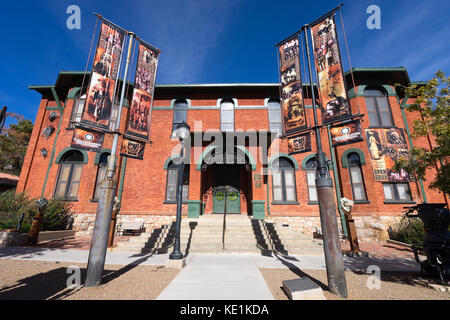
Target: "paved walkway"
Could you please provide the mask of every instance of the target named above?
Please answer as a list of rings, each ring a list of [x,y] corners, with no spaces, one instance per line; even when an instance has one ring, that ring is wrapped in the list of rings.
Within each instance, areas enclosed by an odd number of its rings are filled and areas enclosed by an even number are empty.
[[[194,254],[187,265],[172,281],[162,292],[157,299],[160,300],[273,300],[274,298],[261,273],[255,260],[253,255],[242,255]]]

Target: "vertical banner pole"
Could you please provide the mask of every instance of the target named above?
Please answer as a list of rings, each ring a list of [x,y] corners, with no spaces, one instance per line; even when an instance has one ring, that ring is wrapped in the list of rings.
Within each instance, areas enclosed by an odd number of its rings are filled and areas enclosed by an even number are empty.
[[[339,179],[340,181],[337,165],[336,155],[335,148],[333,145],[330,130],[330,125],[327,125],[327,129],[330,151],[333,163],[334,181],[336,190],[336,194],[338,211],[340,215],[341,219],[342,230],[346,237],[348,237],[348,231],[346,225],[346,220],[345,215],[342,211],[341,198],[340,188]]]
[[[92,287],[100,285],[104,268],[109,233],[116,189],[116,180],[113,179],[115,170],[117,148],[119,135],[118,131],[120,124],[121,114],[125,93],[126,82],[132,46],[133,38],[135,37],[134,33],[129,33],[129,39],[127,56],[124,74],[124,81],[122,85],[122,89],[118,113],[115,126],[113,144],[110,157],[108,159],[108,167],[106,177],[101,183],[100,188],[100,195],[89,255],[85,287]]]
[[[322,145],[320,133],[317,120],[315,96],[312,80],[312,72],[310,58],[309,42],[307,32],[309,25],[303,26],[305,38],[310,84],[312,95],[313,110],[315,125],[317,151],[317,155],[316,159],[318,168],[317,173],[316,182],[319,204],[320,217],[322,230],[324,252],[325,256],[328,284],[330,291],[334,294],[344,298],[348,296],[346,281],[344,270],[342,252],[339,235],[336,213],[336,206],[334,200],[332,179],[328,175],[328,171],[325,154],[322,149]]]

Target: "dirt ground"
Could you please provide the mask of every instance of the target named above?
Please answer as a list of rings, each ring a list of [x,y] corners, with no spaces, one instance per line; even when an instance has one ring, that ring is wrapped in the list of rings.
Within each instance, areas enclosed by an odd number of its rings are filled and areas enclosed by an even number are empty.
[[[0,300],[51,300],[55,299],[90,300],[100,299],[105,300],[113,299],[128,300],[154,300],[177,274],[180,270],[158,266],[134,266],[106,265],[102,285],[96,287],[72,289],[67,289],[67,279],[75,273],[67,273],[69,266],[79,266],[81,273],[81,281],[83,285],[86,275],[86,264],[12,260],[0,260]]]
[[[417,278],[410,273],[400,272],[381,272],[381,278],[380,289],[374,289],[370,290],[367,285],[368,278],[370,275],[352,271],[345,271],[348,293],[348,300],[450,300],[450,292],[440,292],[433,289],[424,287],[423,285],[419,284]],[[260,269],[264,278],[276,300],[287,300],[289,299],[282,288],[282,281],[294,279],[306,276],[322,287],[324,295],[327,300],[339,300],[340,298],[334,295],[328,290],[326,272],[325,270],[304,270],[278,269]]]

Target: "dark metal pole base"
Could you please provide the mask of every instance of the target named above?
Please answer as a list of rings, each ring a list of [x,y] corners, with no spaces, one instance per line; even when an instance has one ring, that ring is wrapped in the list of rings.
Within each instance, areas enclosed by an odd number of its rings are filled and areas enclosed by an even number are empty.
[[[169,259],[172,260],[180,260],[184,258],[184,255],[180,252],[173,252],[169,255]]]
[[[89,256],[87,271],[87,275],[85,283],[85,287],[92,287],[100,285],[104,268],[109,232],[116,188],[116,181],[112,180],[105,180],[101,182],[100,191],[100,196],[93,233]]]
[[[316,183],[318,194],[323,241],[324,252],[327,272],[328,284],[330,291],[334,294],[344,298],[348,296],[346,281],[344,270],[342,252],[339,237],[339,232],[337,220],[336,207],[334,202],[332,180],[329,178],[321,177],[317,177]]]

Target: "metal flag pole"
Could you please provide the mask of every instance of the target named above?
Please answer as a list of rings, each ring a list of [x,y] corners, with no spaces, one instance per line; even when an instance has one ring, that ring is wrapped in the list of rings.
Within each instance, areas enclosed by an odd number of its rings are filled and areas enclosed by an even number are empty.
[[[320,130],[317,119],[315,95],[313,85],[311,64],[310,60],[309,41],[307,31],[310,25],[304,25],[303,28],[305,39],[308,67],[312,97],[313,110],[317,150],[316,160],[317,166],[316,186],[318,195],[320,216],[322,231],[324,252],[325,256],[328,284],[329,288],[332,293],[345,298],[348,296],[347,288],[343,264],[342,252],[339,237],[339,232],[336,214],[336,206],[334,201],[333,186],[332,180],[329,176],[325,153],[323,151]]]
[[[111,154],[108,158],[108,165],[105,180],[102,181],[100,187],[100,193],[92,239],[89,256],[85,286],[90,287],[98,286],[101,282],[105,262],[111,219],[114,203],[114,199],[117,185],[117,181],[113,179],[116,167],[116,157],[119,135],[121,115],[125,94],[126,81],[130,62],[130,57],[132,48],[133,38],[135,38],[135,34],[128,31],[129,38],[128,48],[119,107],[116,123],[114,130],[114,136]]]

